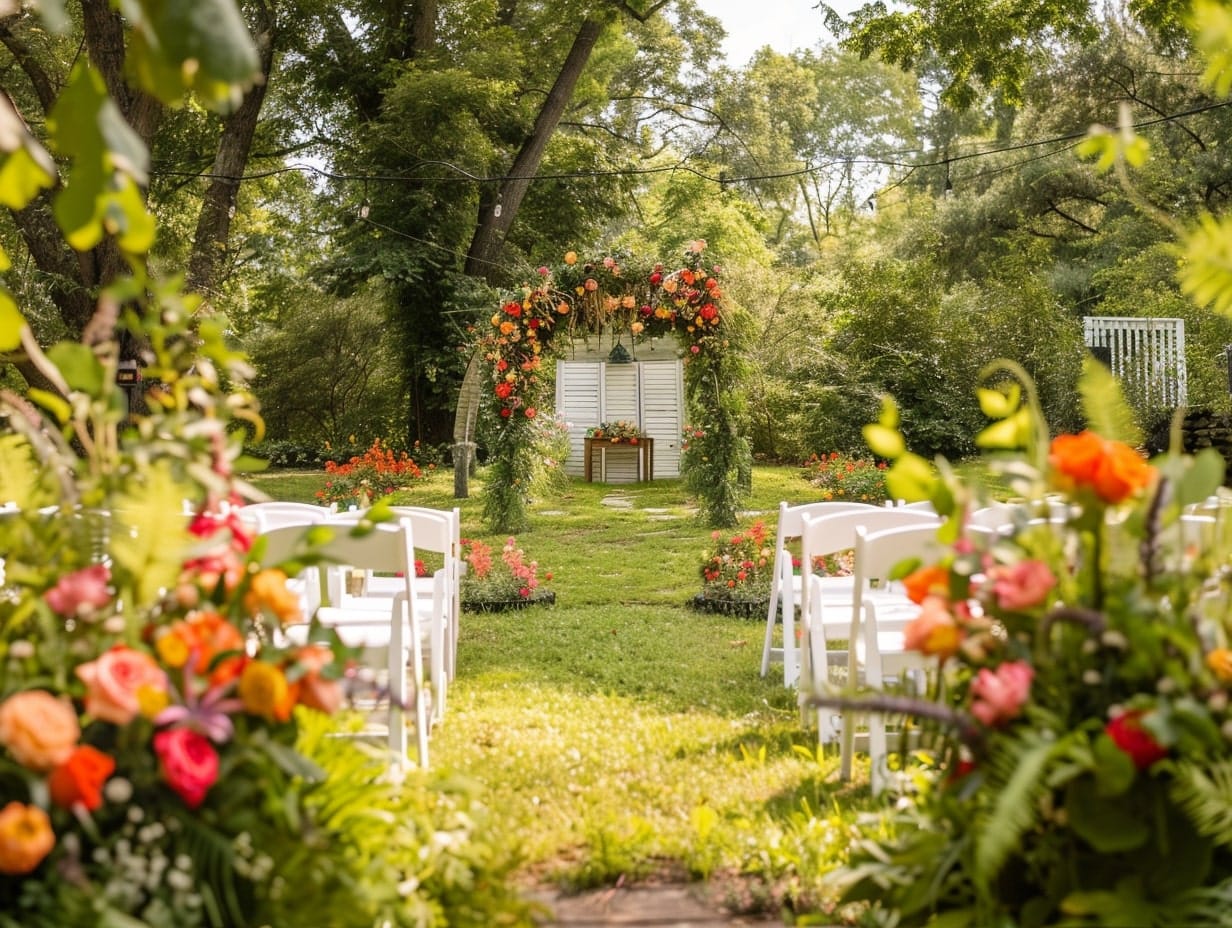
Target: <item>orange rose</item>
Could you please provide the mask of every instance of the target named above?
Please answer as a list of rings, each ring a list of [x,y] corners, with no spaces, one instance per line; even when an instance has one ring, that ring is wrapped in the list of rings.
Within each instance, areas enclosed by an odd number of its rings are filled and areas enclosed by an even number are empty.
[[[1049,458],[1056,482],[1064,489],[1077,488],[1089,488],[1105,503],[1118,504],[1153,483],[1155,471],[1135,450],[1121,442],[1106,440],[1091,431],[1084,431],[1076,435],[1059,435],[1051,442]]]
[[[235,679],[242,669],[245,645],[244,638],[236,627],[218,612],[197,612],[188,621],[193,637],[193,649],[196,656],[192,671],[199,675],[209,674],[209,681],[212,686],[222,685]],[[218,656],[224,652],[230,655],[218,661]]]
[[[17,875],[31,873],[54,848],[55,838],[48,815],[42,809],[14,801],[7,804],[0,812],[0,873]]]
[[[79,804],[89,811],[95,811],[102,803],[102,786],[115,770],[115,762],[113,758],[89,745],[81,745],[76,748],[66,761],[54,769],[49,776],[48,783],[52,801],[64,808],[70,809],[75,805]]]
[[[0,741],[20,765],[36,771],[46,771],[67,760],[80,737],[80,728],[76,712],[67,700],[59,698],[44,690],[28,690],[11,695],[0,707]]]
[[[949,592],[949,572],[945,567],[938,565],[932,565],[919,568],[903,578],[902,583],[909,599],[918,604],[922,604],[927,596],[933,595],[948,598]]]
[[[298,597],[288,588],[286,573],[278,569],[267,569],[259,572],[253,577],[244,600],[245,606],[250,612],[255,613],[264,610],[273,614],[284,625],[302,621],[303,617]]]

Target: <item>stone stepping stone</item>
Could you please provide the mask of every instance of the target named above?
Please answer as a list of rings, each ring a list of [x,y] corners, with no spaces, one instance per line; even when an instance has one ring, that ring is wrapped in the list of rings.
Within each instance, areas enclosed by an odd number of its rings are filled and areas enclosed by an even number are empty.
[[[602,499],[601,504],[610,508],[623,509],[630,509],[634,508],[634,504],[632,500],[626,497],[609,496]]]

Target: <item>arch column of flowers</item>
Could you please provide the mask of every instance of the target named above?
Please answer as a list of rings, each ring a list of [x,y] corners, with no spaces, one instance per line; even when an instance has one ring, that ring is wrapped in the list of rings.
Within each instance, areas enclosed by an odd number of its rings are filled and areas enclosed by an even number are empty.
[[[491,419],[488,476],[484,497],[484,517],[493,533],[525,530],[531,485],[540,461],[535,445],[545,411],[551,409],[554,369],[544,367],[561,355],[560,344],[569,339],[609,331],[637,342],[673,336],[683,359],[688,422],[684,437],[682,470],[687,486],[698,498],[700,518],[717,528],[734,525],[751,483],[751,452],[742,430],[744,363],[741,350],[748,333],[740,314],[725,308],[718,266],[707,267],[702,259],[705,241],[690,242],[680,266],[669,270],[662,264],[644,264],[626,256],[610,255],[594,261],[582,261],[571,251],[558,268],[539,267],[537,281],[503,304],[485,327],[478,346],[488,370],[485,407]]]

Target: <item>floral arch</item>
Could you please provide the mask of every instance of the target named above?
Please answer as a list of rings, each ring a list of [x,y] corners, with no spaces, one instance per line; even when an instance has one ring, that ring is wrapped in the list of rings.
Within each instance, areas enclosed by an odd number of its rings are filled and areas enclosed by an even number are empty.
[[[481,333],[478,348],[485,369],[484,408],[495,420],[483,514],[493,532],[524,530],[530,489],[539,461],[535,446],[546,413],[550,413],[552,374],[546,366],[559,358],[572,339],[607,332],[626,336],[634,343],[673,337],[684,364],[685,396],[689,426],[681,469],[687,486],[699,499],[700,516],[713,526],[733,526],[751,480],[751,456],[748,442],[739,427],[744,366],[741,356],[746,327],[724,304],[720,267],[703,262],[704,241],[689,242],[680,265],[673,268],[619,254],[586,261],[569,251],[557,268],[539,267],[538,280],[502,304]]]

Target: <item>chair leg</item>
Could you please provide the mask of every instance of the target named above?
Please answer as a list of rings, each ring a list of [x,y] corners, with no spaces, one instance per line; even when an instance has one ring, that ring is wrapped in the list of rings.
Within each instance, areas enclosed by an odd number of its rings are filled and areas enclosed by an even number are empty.
[[[778,590],[774,589],[771,594],[771,598],[768,611],[764,641],[761,669],[761,676],[765,677],[768,673],[773,651],[773,637],[778,618]]]
[[[794,604],[785,599],[782,612],[783,636],[783,644],[784,686],[789,687],[797,686],[800,678],[800,670],[798,664],[798,651],[795,637],[796,633],[795,612]]]

